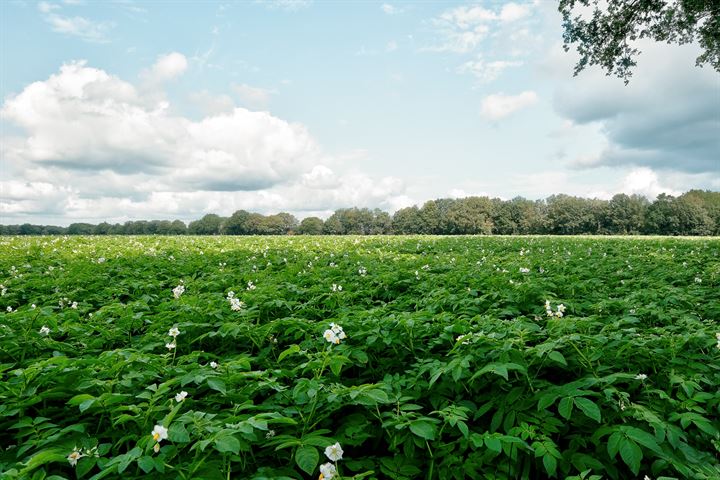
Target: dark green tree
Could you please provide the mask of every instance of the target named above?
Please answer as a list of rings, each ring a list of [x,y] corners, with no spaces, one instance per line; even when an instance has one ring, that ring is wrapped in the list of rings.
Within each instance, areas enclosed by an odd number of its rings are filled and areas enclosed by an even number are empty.
[[[305,217],[300,223],[298,229],[298,233],[304,235],[319,235],[323,233],[323,227],[324,223],[323,220],[317,217]]]

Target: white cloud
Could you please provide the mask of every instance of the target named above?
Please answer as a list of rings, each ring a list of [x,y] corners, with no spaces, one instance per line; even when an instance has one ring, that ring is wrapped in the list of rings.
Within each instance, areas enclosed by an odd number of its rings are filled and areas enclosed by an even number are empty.
[[[183,74],[186,70],[188,66],[187,58],[183,54],[176,52],[171,53],[159,56],[154,64],[150,69],[143,72],[142,76],[152,83],[159,83],[173,79]]]
[[[51,27],[53,31],[59,33],[77,37],[84,41],[95,43],[105,43],[109,41],[107,37],[108,32],[113,28],[114,24],[107,22],[97,22],[81,16],[66,16],[55,12],[61,10],[60,5],[55,4],[43,1],[38,4],[38,9],[42,14],[44,19]]]
[[[478,59],[467,61],[457,68],[458,73],[471,73],[480,83],[489,83],[495,80],[501,75],[503,71],[510,68],[523,66],[523,62],[519,61],[506,61],[502,60],[498,61],[486,62],[480,54],[477,58]]]
[[[520,5],[511,2],[504,5],[499,15],[499,19],[503,22],[511,23],[526,17],[529,15],[530,11],[527,5]]]
[[[265,89],[266,88],[255,87],[245,84],[236,84],[231,87],[240,100],[242,104],[249,108],[258,109],[266,109],[269,103],[271,96],[277,93],[275,90]]]
[[[677,196],[683,192],[661,184],[657,174],[652,170],[648,168],[638,168],[633,170],[624,177],[623,181],[618,193],[635,194],[643,195],[651,200],[655,199],[660,193],[665,193]]]
[[[513,3],[507,3],[497,12],[478,5],[456,7],[445,11],[432,21],[441,38],[439,42],[424,50],[440,52],[448,51],[458,53],[466,53],[475,50],[486,37],[499,28],[514,29],[514,24],[530,14],[530,7],[526,5],[520,5]]]
[[[198,121],[177,115],[167,102],[157,100],[157,96],[102,70],[89,67],[83,62],[71,62],[46,80],[32,83],[16,95],[6,99],[0,112],[3,121],[25,132],[21,135],[4,136],[0,145],[7,168],[0,185],[0,211],[6,218],[39,223],[69,223],[73,221],[123,221],[129,218],[197,218],[208,210],[227,215],[239,207],[266,213],[281,210],[294,212],[325,211],[353,205],[386,208],[402,202],[405,185],[393,177],[375,178],[359,172],[345,173],[342,168],[343,158],[327,158],[304,126],[284,121],[265,112],[255,112],[242,108],[229,109],[231,98],[199,92],[197,99],[211,104],[207,116]],[[174,72],[179,70],[170,68],[159,71]]]
[[[487,119],[492,120],[498,120],[506,117],[518,111],[533,105],[538,101],[537,93],[531,91],[525,91],[517,95],[507,95],[500,93],[487,96],[483,99],[481,109],[481,115]]]
[[[392,40],[386,44],[386,49],[385,47],[386,52],[392,52],[397,50],[398,49],[398,45],[396,41]]]
[[[39,3],[38,4],[38,10],[42,13],[46,14],[50,13],[54,10],[60,9],[61,8],[59,5],[53,4],[44,1]]]
[[[386,3],[381,5],[381,9],[385,14],[390,15],[398,14],[403,12],[403,9],[401,9],[397,7]]]
[[[223,94],[213,94],[204,89],[200,91],[191,93],[189,96],[189,100],[198,107],[203,116],[210,115],[210,116],[230,112],[235,108],[235,103],[229,95]]]

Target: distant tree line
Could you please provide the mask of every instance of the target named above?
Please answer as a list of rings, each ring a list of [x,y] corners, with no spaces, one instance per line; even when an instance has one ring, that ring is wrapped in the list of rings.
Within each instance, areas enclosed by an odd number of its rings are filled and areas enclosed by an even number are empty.
[[[434,234],[452,235],[473,234],[555,234],[566,235],[589,234],[614,234],[631,235],[646,234],[669,235],[720,235],[720,192],[692,190],[678,197],[662,194],[652,203],[642,196],[617,194],[610,200],[589,199],[561,194],[534,201],[518,197],[508,201],[488,197],[446,198],[427,201],[420,207],[415,206],[401,209],[391,215],[379,209],[355,208],[338,209],[326,221],[314,216],[299,221],[289,213],[266,215],[239,210],[227,218],[211,213],[187,224],[179,220],[128,221],[123,224],[111,224],[104,222],[97,225],[86,223],[74,223],[66,227],[34,225],[29,224],[0,226],[0,235],[32,235],[51,234],[86,235],[311,235]]]

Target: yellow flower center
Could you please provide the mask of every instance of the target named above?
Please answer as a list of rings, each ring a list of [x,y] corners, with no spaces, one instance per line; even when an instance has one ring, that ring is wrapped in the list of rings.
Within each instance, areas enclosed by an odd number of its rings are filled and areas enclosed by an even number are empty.
[[[159,441],[160,435],[159,433],[155,433],[153,434],[153,438],[155,441]]]

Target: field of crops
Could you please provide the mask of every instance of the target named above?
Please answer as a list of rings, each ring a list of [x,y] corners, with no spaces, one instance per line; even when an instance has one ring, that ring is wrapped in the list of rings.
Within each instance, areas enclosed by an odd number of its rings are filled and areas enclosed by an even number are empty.
[[[534,479],[720,478],[720,239],[506,237],[415,237],[40,237],[0,239],[0,479],[116,478],[193,479],[411,478]]]

